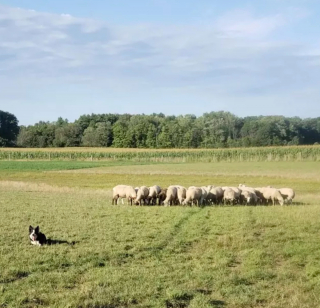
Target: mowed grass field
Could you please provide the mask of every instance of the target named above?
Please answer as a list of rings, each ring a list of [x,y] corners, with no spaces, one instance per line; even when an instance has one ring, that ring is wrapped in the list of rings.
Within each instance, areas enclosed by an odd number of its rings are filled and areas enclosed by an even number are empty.
[[[320,307],[320,179],[320,162],[276,162],[145,164],[128,162],[30,161],[0,161],[0,307],[90,307],[94,308],[143,307],[194,307]],[[293,187],[297,195],[293,206],[246,206],[179,207],[111,205],[111,188],[118,184],[128,184],[136,186],[157,184],[164,187],[171,184],[192,185],[239,185]],[[30,245],[28,238],[28,227],[37,225],[56,245],[37,247]]]

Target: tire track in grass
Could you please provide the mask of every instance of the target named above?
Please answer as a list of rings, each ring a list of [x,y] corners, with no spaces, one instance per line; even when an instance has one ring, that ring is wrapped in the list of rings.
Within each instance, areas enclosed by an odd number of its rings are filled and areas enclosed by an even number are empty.
[[[171,232],[167,235],[163,241],[156,245],[140,249],[136,252],[146,252],[146,251],[150,252],[155,255],[159,258],[161,255],[161,253],[165,251],[170,245],[170,244],[174,243],[177,238],[181,233],[184,226],[193,218],[198,215],[203,213],[203,208],[201,208],[197,210],[191,210],[186,213],[177,223],[173,225]]]

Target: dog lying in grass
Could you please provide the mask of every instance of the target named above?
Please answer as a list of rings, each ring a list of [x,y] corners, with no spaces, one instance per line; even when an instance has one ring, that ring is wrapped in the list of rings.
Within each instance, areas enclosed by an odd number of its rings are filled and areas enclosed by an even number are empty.
[[[29,229],[29,237],[32,245],[42,246],[43,245],[47,243],[47,239],[45,235],[39,231],[39,226],[38,226],[35,228],[33,228],[30,224]]]

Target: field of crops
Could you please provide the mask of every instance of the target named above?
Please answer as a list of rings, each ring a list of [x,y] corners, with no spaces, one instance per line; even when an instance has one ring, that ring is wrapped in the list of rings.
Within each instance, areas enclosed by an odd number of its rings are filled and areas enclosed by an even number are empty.
[[[127,149],[103,148],[67,148],[33,149],[0,149],[0,160],[93,160],[120,160],[142,162],[233,162],[266,161],[320,161],[320,146],[292,146],[290,147],[275,147],[245,148],[211,149],[187,149],[173,150]]]
[[[320,245],[320,222],[319,161],[302,161],[190,162],[151,163],[111,159],[98,161],[55,160],[51,161],[0,161],[0,230],[4,231],[0,239],[0,307],[132,308],[241,308],[245,307],[272,308],[315,308],[320,306]],[[162,188],[171,184],[192,185],[237,185],[241,183],[256,186],[271,185],[277,187],[293,187],[297,195],[292,206],[234,206],[180,207],[111,205],[111,188],[117,184],[129,184],[135,186],[159,184]],[[31,246],[28,239],[28,226],[37,225],[51,239],[55,241],[55,245],[40,247]]]

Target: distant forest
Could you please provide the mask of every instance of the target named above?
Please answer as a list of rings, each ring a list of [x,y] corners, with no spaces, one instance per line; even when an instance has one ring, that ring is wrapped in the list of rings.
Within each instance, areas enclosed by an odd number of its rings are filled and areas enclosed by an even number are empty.
[[[40,148],[51,147],[77,147],[81,146],[92,147],[139,148],[215,148],[238,147],[274,146],[285,145],[307,145],[320,143],[320,117],[304,119],[298,117],[266,116],[238,117],[232,113],[223,111],[206,113],[198,117],[194,115],[166,116],[162,113],[149,115],[111,114],[99,114],[83,115],[71,124],[66,119],[60,118],[54,122],[41,122],[28,126],[18,126],[18,121],[16,117],[8,112],[0,111],[0,146]]]

